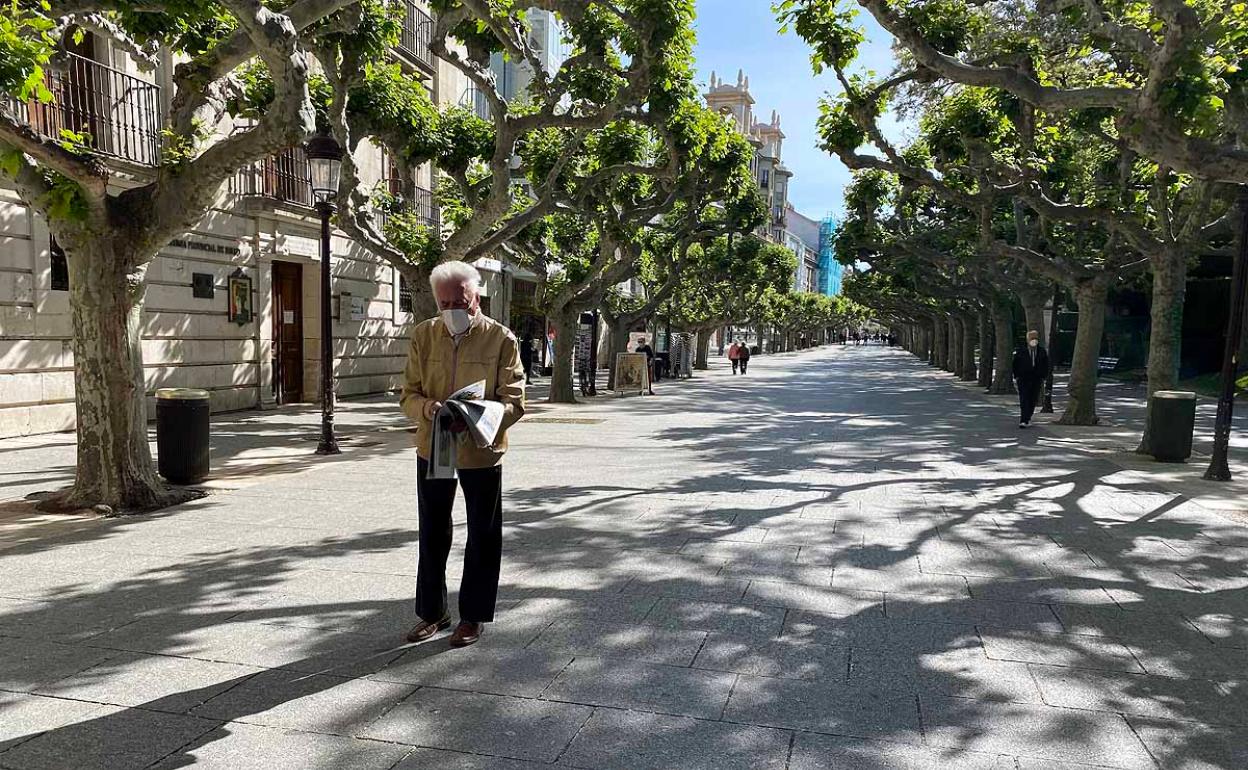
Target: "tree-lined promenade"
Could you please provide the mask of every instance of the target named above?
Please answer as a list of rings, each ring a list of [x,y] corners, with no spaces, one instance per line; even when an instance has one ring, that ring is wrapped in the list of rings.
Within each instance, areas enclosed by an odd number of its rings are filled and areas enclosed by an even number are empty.
[[[1140,276],[1150,276],[1147,391],[1174,389],[1179,377],[1180,344],[1188,266],[1201,258],[1233,254],[1242,216],[1234,203],[1247,178],[1248,12],[1243,4],[1194,2],[931,2],[891,4],[878,0],[787,0],[777,5],[782,19],[811,44],[815,70],[833,70],[843,92],[824,101],[820,129],[823,147],[855,171],[837,247],[840,259],[870,263],[871,271],[850,281],[847,293],[907,330],[907,345],[926,359],[1001,393],[1012,390],[1009,364],[1016,310],[1021,309],[1027,328],[1045,334],[1044,307],[1076,306],[1078,326],[1063,422],[1084,425],[1097,423],[1096,383],[1108,292]],[[862,74],[856,60],[864,37],[854,22],[859,5],[896,39],[900,64],[888,75]],[[890,140],[880,124],[887,111],[900,112],[918,128],[905,144]],[[1244,361],[1247,334],[1237,355]]]
[[[226,0],[203,2],[18,2],[0,26],[0,89],[11,99],[0,112],[0,176],[43,219],[67,257],[73,309],[74,392],[79,450],[74,488],[44,502],[51,507],[155,508],[186,497],[157,478],[148,447],[140,325],[147,267],[159,252],[209,214],[225,181],[244,167],[317,136],[330,137],[344,150],[333,219],[340,231],[400,272],[410,290],[417,318],[435,313],[427,275],[440,262],[502,255],[538,275],[537,304],[557,329],[553,401],[572,401],[572,346],[580,313],[602,306],[619,331],[644,322],[661,308],[681,328],[702,331],[737,321],[765,325],[783,335],[822,328],[846,313],[842,302],[791,295],[792,254],[753,236],[770,216],[751,174],[752,146],[724,118],[702,105],[693,80],[693,0],[544,0],[531,5],[556,14],[570,54],[555,71],[547,71],[531,46],[524,8],[508,3],[436,0],[427,48],[469,82],[487,109],[435,105],[425,84],[388,58],[401,33],[405,3],[309,0],[280,4]],[[138,174],[93,154],[93,138],[75,125],[48,137],[10,105],[48,103],[55,97],[44,84],[86,34],[100,35],[147,70],[171,61],[169,107],[153,167]],[[366,142],[386,150],[404,189],[376,190],[362,183],[354,152]],[[412,169],[427,164],[436,172],[439,215],[433,224],[404,204],[414,195]],[[488,62],[499,55],[528,67],[534,77],[524,98],[509,100]],[[617,298],[615,287],[635,277],[648,288],[640,299]]]

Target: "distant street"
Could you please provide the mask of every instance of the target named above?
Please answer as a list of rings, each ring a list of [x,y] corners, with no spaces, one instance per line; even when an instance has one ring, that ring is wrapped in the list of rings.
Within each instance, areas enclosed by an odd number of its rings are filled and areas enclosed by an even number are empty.
[[[225,477],[207,499],[149,516],[109,520],[0,515],[0,768],[225,768],[375,770],[570,768],[812,770],[819,768],[1244,768],[1248,762],[1248,514],[1209,509],[1110,461],[1110,451],[1076,452],[1061,430],[1019,431],[1013,411],[894,349],[837,346],[752,360],[748,377],[733,377],[722,360],[692,381],[659,382],[656,397],[600,397],[582,406],[536,410],[515,428],[507,461],[501,613],[474,648],[451,651],[442,635],[421,645],[402,644],[412,616],[416,561],[414,454],[396,406],[380,402],[344,406],[344,455]],[[236,432],[258,447],[292,418],[278,412],[248,415]],[[15,451],[13,467],[63,467],[64,441]],[[44,478],[6,477],[4,491],[37,489]],[[45,453],[24,466],[21,451]]]

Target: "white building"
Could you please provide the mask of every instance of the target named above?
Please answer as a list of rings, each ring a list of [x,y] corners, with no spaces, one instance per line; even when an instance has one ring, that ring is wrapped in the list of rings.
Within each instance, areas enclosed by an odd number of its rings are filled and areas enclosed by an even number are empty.
[[[158,387],[197,387],[210,391],[213,410],[233,410],[316,400],[319,375],[319,222],[313,211],[306,159],[298,148],[239,172],[221,191],[217,204],[193,230],[164,248],[148,269],[141,342],[149,396]],[[0,187],[0,437],[70,429],[75,422],[70,310],[65,258],[49,235],[48,226],[9,190]],[[52,74],[53,103],[31,107],[26,117],[34,128],[88,121],[95,151],[109,162],[143,179],[159,157],[160,127],[171,89],[169,68],[142,74],[126,54],[107,40],[89,33],[65,72]],[[337,392],[343,396],[386,392],[399,387],[413,316],[409,297],[394,269],[337,232],[332,238],[333,348]],[[406,0],[403,35],[393,54],[409,74],[426,82],[439,105],[455,104],[465,87],[459,71],[432,56],[427,46],[433,23],[423,3]],[[366,185],[400,186],[394,169],[378,148],[363,144],[355,157]],[[233,274],[251,279],[254,316],[244,323],[231,322],[227,312],[227,284]],[[509,287],[500,264],[484,286],[486,310],[507,319]],[[431,221],[435,218],[432,171],[427,166],[416,173],[417,194],[406,204]],[[102,83],[110,83],[111,102],[76,98]],[[80,105],[72,116],[68,104]]]
[[[751,165],[760,190],[767,203],[770,214],[768,222],[760,229],[759,234],[777,243],[784,243],[783,233],[788,205],[788,187],[793,174],[782,163],[785,136],[780,127],[780,115],[773,110],[768,123],[759,122],[754,115],[755,100],[749,90],[749,78],[739,70],[736,83],[732,84],[719,79],[715,73],[711,74],[709,91],[705,94],[706,103],[711,109],[732,119],[740,132],[755,146],[755,155]]]

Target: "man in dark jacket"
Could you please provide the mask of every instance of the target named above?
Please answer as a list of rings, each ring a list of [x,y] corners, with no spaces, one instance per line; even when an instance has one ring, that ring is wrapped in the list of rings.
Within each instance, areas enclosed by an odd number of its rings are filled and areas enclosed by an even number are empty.
[[[1050,368],[1050,362],[1046,350],[1040,346],[1038,331],[1028,331],[1026,347],[1018,349],[1014,356],[1012,368],[1019,395],[1020,405],[1020,428],[1025,428],[1029,426]]]

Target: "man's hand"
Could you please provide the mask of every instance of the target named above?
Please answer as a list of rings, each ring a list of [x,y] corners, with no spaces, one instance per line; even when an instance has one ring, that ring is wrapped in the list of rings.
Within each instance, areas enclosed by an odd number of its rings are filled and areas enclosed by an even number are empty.
[[[443,405],[440,401],[430,399],[425,402],[423,412],[426,419],[432,421],[437,412],[441,409]]]

